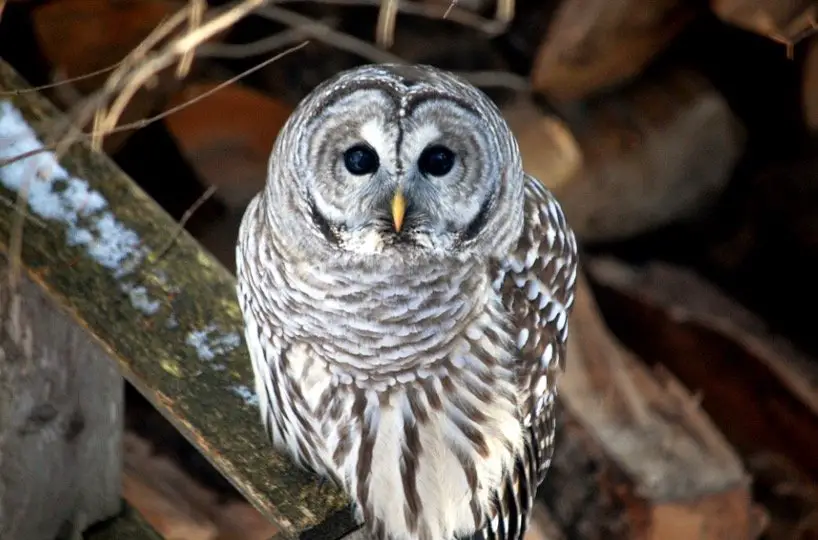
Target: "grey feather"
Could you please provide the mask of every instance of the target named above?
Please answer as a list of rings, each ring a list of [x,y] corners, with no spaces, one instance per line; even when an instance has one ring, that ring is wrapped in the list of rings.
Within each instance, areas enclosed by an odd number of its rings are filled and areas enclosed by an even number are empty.
[[[238,287],[263,421],[275,446],[304,466],[342,485],[354,500],[373,537],[388,540],[442,540],[457,538],[522,539],[537,486],[543,481],[553,453],[556,382],[562,368],[577,271],[577,243],[555,198],[536,180],[524,174],[517,144],[496,106],[482,92],[450,74],[427,66],[375,65],[344,72],[320,85],[299,105],[279,135],[271,156],[267,185],[246,210],[237,247]],[[349,172],[343,154],[356,144],[366,144],[378,154],[378,167],[362,175]],[[433,145],[444,145],[455,157],[448,172],[436,176],[425,173],[418,156]],[[402,229],[390,221],[390,200],[398,190],[409,200]]]

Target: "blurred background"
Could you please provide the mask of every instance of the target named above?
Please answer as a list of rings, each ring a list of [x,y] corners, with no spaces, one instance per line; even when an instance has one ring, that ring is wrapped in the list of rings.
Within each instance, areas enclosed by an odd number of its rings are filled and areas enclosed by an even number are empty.
[[[231,271],[237,227],[246,204],[264,183],[267,158],[278,131],[298,101],[318,83],[342,69],[379,60],[427,63],[464,74],[498,103],[519,139],[526,169],[556,193],[581,242],[584,277],[572,327],[574,338],[565,386],[559,450],[544,487],[532,539],[686,538],[758,538],[782,540],[818,539],[818,80],[818,2],[790,0],[516,0],[508,25],[495,20],[496,3],[485,0],[404,0],[399,2],[392,44],[375,45],[380,0],[284,0],[250,15],[203,44],[188,76],[177,79],[173,67],[161,73],[129,103],[121,123],[162,115],[158,121],[107,137],[103,150]],[[66,111],[103,85],[108,72],[166,18],[185,5],[177,0],[12,0],[0,3],[0,55]],[[138,393],[128,388],[125,496],[169,539],[267,538],[275,531]],[[307,38],[310,44],[209,95],[216,86]],[[634,525],[643,516],[655,524],[650,537]]]

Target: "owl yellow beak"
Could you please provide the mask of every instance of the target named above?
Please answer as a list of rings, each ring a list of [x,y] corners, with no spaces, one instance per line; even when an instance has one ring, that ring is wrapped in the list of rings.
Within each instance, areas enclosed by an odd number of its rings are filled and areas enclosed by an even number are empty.
[[[391,208],[393,220],[393,225],[396,232],[400,232],[403,224],[406,208],[406,200],[401,190],[399,188],[394,195],[391,204]]]

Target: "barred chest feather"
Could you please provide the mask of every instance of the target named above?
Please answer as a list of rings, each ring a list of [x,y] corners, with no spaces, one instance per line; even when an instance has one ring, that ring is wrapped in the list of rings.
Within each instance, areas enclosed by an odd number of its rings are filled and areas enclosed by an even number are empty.
[[[321,435],[315,446],[318,465],[343,482],[358,503],[360,511],[380,539],[386,530],[393,532],[390,540],[445,539],[475,532],[490,513],[491,495],[489,488],[501,485],[503,474],[512,466],[513,458],[521,451],[523,434],[510,372],[504,369],[473,365],[477,358],[467,351],[475,344],[464,338],[457,351],[433,373],[380,390],[341,382],[326,365],[311,358],[306,347],[288,356],[286,372],[290,380],[298,382],[306,403],[313,414],[315,428]],[[476,368],[481,375],[465,374],[467,370]],[[402,536],[394,535],[395,531],[406,531]]]
[[[491,286],[488,272],[475,276],[474,269],[443,269],[427,279],[455,279],[450,283],[438,281],[421,288],[409,282],[386,293],[353,294],[338,282],[309,305],[320,307],[322,327],[311,327],[306,295],[314,293],[309,284],[294,281],[282,264],[266,286],[254,285],[265,291],[240,291],[246,314],[246,335],[256,373],[256,384],[264,417],[275,445],[307,466],[342,483],[376,537],[391,540],[445,540],[472,534],[492,515],[492,488],[499,486],[523,448],[524,432],[519,411],[520,397],[513,364],[515,347],[498,293]],[[271,301],[263,307],[255,302],[266,296]],[[466,302],[461,288],[473,291]],[[287,291],[286,296],[269,297],[276,291]],[[428,291],[428,298],[418,297],[418,290]]]

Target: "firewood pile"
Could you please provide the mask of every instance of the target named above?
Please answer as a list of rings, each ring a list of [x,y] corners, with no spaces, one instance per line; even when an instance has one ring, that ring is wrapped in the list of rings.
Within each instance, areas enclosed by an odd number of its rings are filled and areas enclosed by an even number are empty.
[[[264,182],[267,157],[280,127],[301,97],[332,73],[361,63],[387,61],[428,63],[468,75],[499,104],[520,142],[525,168],[556,193],[581,242],[583,268],[573,321],[568,370],[562,382],[560,439],[554,465],[542,489],[532,538],[596,539],[799,540],[818,537],[818,335],[815,331],[818,277],[818,2],[807,0],[503,0],[498,13],[513,7],[510,23],[495,18],[496,4],[485,0],[400,0],[392,35],[382,35],[378,0],[285,0],[263,8],[207,40],[184,79],[168,67],[134,95],[119,123],[155,119],[105,138],[103,149],[228,267],[233,268],[233,245],[243,209]],[[184,3],[179,0],[18,0],[1,7],[0,54],[66,110],[102,86],[107,72]],[[249,538],[247,530],[260,531],[259,516],[134,392],[129,395],[130,430],[125,494],[167,538]],[[283,49],[308,39],[309,44],[216,91],[218,86]]]

